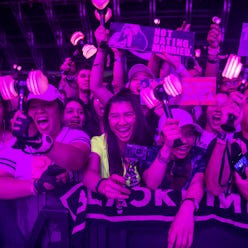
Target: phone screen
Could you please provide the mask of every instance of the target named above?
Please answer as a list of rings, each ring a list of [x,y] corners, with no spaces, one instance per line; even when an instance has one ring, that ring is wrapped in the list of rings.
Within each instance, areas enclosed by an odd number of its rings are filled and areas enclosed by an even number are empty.
[[[239,173],[239,175],[244,179],[248,178],[246,176],[245,169],[248,165],[248,161],[247,154],[243,155],[234,165],[234,169]]]

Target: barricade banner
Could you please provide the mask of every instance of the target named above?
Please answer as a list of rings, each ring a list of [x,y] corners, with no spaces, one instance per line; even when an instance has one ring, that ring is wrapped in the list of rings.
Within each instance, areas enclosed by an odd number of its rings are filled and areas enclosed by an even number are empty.
[[[153,190],[143,187],[134,187],[128,200],[120,201],[113,200],[87,190],[82,184],[78,184],[61,197],[61,202],[71,213],[74,223],[73,234],[77,234],[79,232],[84,230],[88,219],[92,219],[103,220],[111,222],[143,222],[147,221],[162,222],[172,222],[180,206],[181,201],[186,191],[175,191],[171,189],[163,190],[159,189]],[[216,198],[208,192],[206,192],[198,210],[195,215],[195,221],[201,221],[216,220],[225,223],[244,229],[248,229],[248,205],[246,200],[238,194],[233,193],[229,195],[222,194]]]
[[[137,24],[121,23],[110,23],[110,38],[108,43],[110,47],[122,49],[138,51],[143,52],[158,52],[160,53],[165,52],[168,54],[180,56],[194,56],[194,32],[188,32],[172,30],[164,28],[155,27],[143,26]]]
[[[242,28],[240,39],[238,54],[240,56],[246,56],[247,58],[248,54],[248,23],[243,23]]]
[[[174,97],[169,97],[169,105],[211,105],[215,104],[216,86],[216,77],[186,77],[181,79],[182,89],[182,94],[178,96]],[[142,105],[146,105],[144,100],[142,91],[145,90],[145,98],[149,97],[151,101],[155,101],[154,100],[153,94],[148,92],[153,90],[158,84],[163,84],[163,79],[148,79],[144,80],[141,80],[140,85],[141,93],[141,97],[140,101]],[[156,100],[155,102],[154,104],[156,104]]]

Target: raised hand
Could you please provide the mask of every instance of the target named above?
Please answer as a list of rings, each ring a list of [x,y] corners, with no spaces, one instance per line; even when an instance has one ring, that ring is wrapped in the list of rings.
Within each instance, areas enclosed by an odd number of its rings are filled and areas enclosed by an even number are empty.
[[[99,47],[100,45],[100,44],[104,42],[105,43],[107,43],[109,38],[109,30],[104,27],[105,26],[100,25],[95,31],[95,35],[96,41]]]

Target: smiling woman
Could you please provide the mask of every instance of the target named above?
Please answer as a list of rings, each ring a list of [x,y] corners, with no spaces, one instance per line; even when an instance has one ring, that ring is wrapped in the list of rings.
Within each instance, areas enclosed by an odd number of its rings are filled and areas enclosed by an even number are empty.
[[[127,170],[129,165],[124,157],[125,149],[128,143],[143,146],[152,146],[153,140],[139,104],[134,96],[130,92],[128,89],[123,89],[111,98],[105,107],[104,118],[104,129],[105,131],[103,135],[93,137],[91,141],[92,151],[87,170],[84,175],[84,182],[91,190],[96,191],[105,195],[108,197],[118,199],[128,198],[129,190],[125,187],[126,183],[124,175]],[[139,179],[141,178],[140,171],[139,168],[136,172]]]

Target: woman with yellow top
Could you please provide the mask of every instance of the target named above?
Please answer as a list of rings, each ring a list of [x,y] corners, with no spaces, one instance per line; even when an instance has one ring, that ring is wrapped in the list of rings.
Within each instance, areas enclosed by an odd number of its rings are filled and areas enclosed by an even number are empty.
[[[151,146],[153,141],[152,135],[150,135],[150,131],[147,125],[137,97],[131,94],[129,90],[123,89],[111,98],[105,107],[104,118],[104,134],[100,136],[96,136],[91,139],[91,151],[92,151],[86,171],[84,175],[84,184],[91,190],[103,194],[108,198],[121,199],[127,199],[130,191],[126,186],[125,176],[130,169],[130,161],[125,158],[124,154],[126,150],[127,144],[142,146]],[[138,168],[132,171],[139,173],[135,176],[138,181],[140,181],[142,168]],[[133,178],[132,174],[129,178]]]

